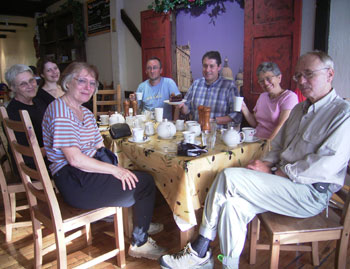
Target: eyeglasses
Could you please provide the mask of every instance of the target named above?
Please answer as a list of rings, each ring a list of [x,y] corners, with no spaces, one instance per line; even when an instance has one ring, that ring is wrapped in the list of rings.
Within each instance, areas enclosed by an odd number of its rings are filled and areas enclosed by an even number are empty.
[[[258,82],[259,84],[263,84],[265,81],[265,80],[269,83],[271,83],[273,77],[277,77],[275,76],[268,76],[262,79],[259,79]]]
[[[35,85],[36,83],[36,82],[35,78],[32,78],[27,81],[24,81],[22,82],[18,85],[16,86],[22,89],[26,89],[30,87]]]
[[[154,67],[150,66],[146,68],[148,72],[149,71],[161,69],[160,68],[159,66],[152,66]]]
[[[311,71],[312,70],[307,70],[303,72],[299,72],[294,74],[293,76],[293,80],[296,82],[298,82],[298,81],[302,76],[306,79],[308,80],[312,78],[313,76],[314,78],[314,73],[319,71],[327,69],[327,70],[331,68],[327,67],[324,67],[324,68],[319,69]]]
[[[83,78],[74,78],[78,83],[79,86],[83,87],[87,87],[88,83],[90,87],[95,89],[99,86],[99,82],[97,81],[93,81],[95,80],[88,81],[87,79]]]

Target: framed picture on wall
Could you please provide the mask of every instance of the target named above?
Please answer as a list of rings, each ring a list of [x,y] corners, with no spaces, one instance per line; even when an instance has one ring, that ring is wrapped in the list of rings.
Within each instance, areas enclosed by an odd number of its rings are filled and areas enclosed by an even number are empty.
[[[87,30],[88,36],[92,36],[98,34],[104,33],[110,31],[110,0],[89,0],[86,2],[87,8],[86,7],[87,13]]]

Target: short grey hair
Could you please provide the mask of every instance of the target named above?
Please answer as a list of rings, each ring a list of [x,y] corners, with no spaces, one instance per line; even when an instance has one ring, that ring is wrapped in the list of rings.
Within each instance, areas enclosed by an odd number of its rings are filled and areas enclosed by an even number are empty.
[[[317,57],[327,68],[334,69],[334,62],[332,58],[326,53],[322,51],[316,50],[305,53],[300,58],[300,59],[304,57],[309,55]]]
[[[5,78],[8,84],[12,91],[14,91],[15,85],[15,80],[18,74],[26,72],[29,72],[34,75],[33,72],[29,66],[21,64],[15,64],[8,69],[5,74]]]
[[[279,76],[281,73],[281,72],[277,64],[273,62],[263,62],[257,67],[256,74],[258,77],[261,72],[265,73],[268,72],[272,72],[275,76]]]

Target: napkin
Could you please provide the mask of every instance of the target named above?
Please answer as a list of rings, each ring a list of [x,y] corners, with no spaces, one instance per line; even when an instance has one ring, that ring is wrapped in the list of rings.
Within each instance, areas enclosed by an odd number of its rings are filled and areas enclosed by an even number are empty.
[[[207,148],[206,150],[204,145],[204,147],[189,143],[182,142],[178,144],[177,153],[177,155],[182,156],[188,156],[193,157],[201,155],[203,153],[207,153]]]

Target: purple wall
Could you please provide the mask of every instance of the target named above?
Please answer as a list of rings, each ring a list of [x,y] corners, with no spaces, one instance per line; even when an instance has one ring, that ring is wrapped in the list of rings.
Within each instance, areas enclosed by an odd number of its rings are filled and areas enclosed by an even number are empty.
[[[224,1],[213,1],[208,3],[206,8],[202,7],[191,8],[191,11],[185,9],[177,11],[176,21],[177,33],[177,45],[185,45],[189,43],[191,48],[191,68],[194,81],[198,78],[202,77],[202,66],[201,59],[204,53],[211,50],[216,50],[220,52],[223,64],[226,56],[229,61],[229,66],[233,72],[234,76],[243,65],[244,28],[244,10],[240,8],[239,4],[230,0]],[[200,13],[200,15],[191,15],[195,13]]]

